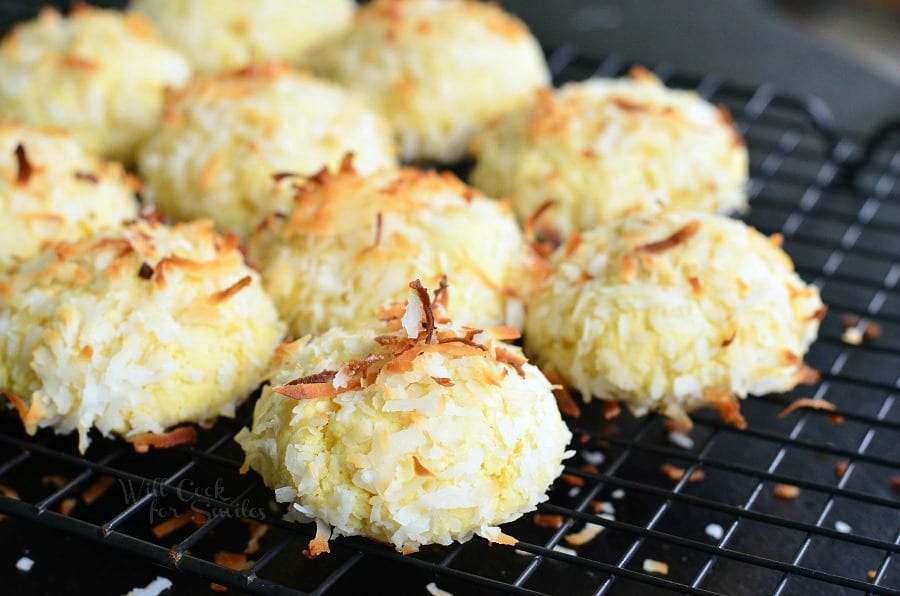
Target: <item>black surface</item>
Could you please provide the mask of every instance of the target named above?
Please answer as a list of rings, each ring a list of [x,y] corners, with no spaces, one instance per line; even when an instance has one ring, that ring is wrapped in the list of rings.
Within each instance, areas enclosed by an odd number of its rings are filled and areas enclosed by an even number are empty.
[[[572,422],[582,449],[601,450],[607,455],[599,474],[581,472],[577,456],[569,470],[585,478],[585,487],[574,497],[565,483],[557,483],[542,511],[563,514],[568,524],[560,533],[534,527],[529,515],[503,529],[522,540],[522,554],[476,540],[461,546],[428,549],[404,559],[390,549],[362,540],[335,540],[332,554],[310,562],[298,555],[313,532],[310,527],[285,525],[268,509],[271,496],[254,474],[239,476],[240,451],[230,438],[242,422],[225,420],[201,435],[198,447],[137,456],[123,443],[98,439],[85,458],[77,456],[74,439],[45,433],[26,438],[12,414],[0,417],[0,483],[17,489],[22,501],[0,498],[0,510],[21,517],[0,522],[2,592],[119,594],[161,575],[174,579],[177,593],[206,592],[209,579],[262,591],[280,591],[280,586],[333,593],[422,593],[430,580],[456,594],[495,593],[491,587],[566,594],[692,592],[810,594],[862,593],[869,585],[866,571],[877,570],[876,594],[900,590],[900,502],[888,479],[900,474],[900,294],[896,288],[900,275],[900,136],[888,134],[868,152],[849,140],[830,137],[814,124],[805,105],[770,92],[721,84],[718,78],[669,77],[671,85],[694,85],[731,109],[749,141],[752,174],[750,223],[766,233],[781,232],[802,276],[818,284],[831,308],[808,361],[825,374],[821,383],[785,396],[767,396],[743,404],[750,426],[744,433],[722,425],[712,412],[698,414],[692,450],[668,444],[661,418],[635,420],[625,414],[611,424],[603,421],[598,407],[587,408],[584,418]],[[229,505],[255,517],[260,508],[273,528],[262,542],[257,576],[235,574],[211,563],[215,551],[243,549],[248,526],[228,516]],[[563,49],[552,57],[559,81],[621,72],[622,62],[580,59]],[[162,540],[152,536],[150,525],[192,505],[221,514],[203,527],[190,526]],[[883,337],[857,348],[842,343],[840,318],[846,311],[866,315],[883,326]],[[606,531],[572,558],[548,549],[585,519],[607,526]],[[823,412],[801,411],[782,421],[775,416],[792,397],[811,394],[834,402],[845,421],[836,427]],[[93,505],[78,504],[69,518],[57,514],[61,498],[73,496],[107,473],[122,480]],[[673,483],[658,471],[662,462],[705,471],[706,479],[698,484]],[[628,493],[616,506],[616,521],[595,518],[586,506],[591,499],[609,501],[616,488]],[[799,485],[802,493],[796,501],[780,501],[771,494],[776,481]],[[669,562],[668,577],[646,575],[640,568],[645,557]],[[61,474],[73,482],[59,493],[41,484],[41,475]],[[13,567],[26,548],[37,564],[27,575]],[[727,536],[719,543],[702,532],[711,521],[723,525]],[[129,502],[129,488],[155,491],[136,505]],[[848,474],[837,480],[832,467],[839,460],[849,460]],[[834,531],[835,519],[853,526],[851,536]],[[182,554],[176,571],[171,554]]]

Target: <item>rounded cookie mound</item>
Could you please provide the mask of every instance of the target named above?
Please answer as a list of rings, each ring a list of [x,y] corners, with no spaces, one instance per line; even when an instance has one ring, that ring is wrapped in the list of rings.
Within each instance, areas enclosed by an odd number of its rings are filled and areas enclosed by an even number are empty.
[[[124,221],[138,217],[138,206],[135,194],[138,184],[116,163],[102,161],[85,151],[65,133],[47,129],[29,128],[0,119],[0,243],[0,271],[7,269],[16,261],[36,255],[45,244],[80,240],[98,231],[120,227]]]
[[[17,26],[0,43],[0,111],[7,117],[33,125],[49,125],[66,129],[87,149],[107,158],[131,162],[138,143],[158,125],[167,87],[179,87],[190,77],[190,66],[181,55],[160,41],[150,23],[139,15],[91,8],[79,4],[66,19],[52,9],[44,9],[37,19]]]
[[[576,234],[552,257],[553,272],[529,304],[526,327],[526,348],[544,368],[555,371],[587,399],[594,396],[623,402],[638,414],[654,409],[684,420],[684,413],[705,405],[733,405],[733,395],[763,394],[791,389],[809,372],[802,360],[817,331],[824,309],[817,289],[804,283],[795,273],[790,258],[777,246],[779,237],[769,239],[742,223],[722,216],[688,212],[669,212],[650,216],[624,218],[580,236]]]
[[[121,233],[53,247],[25,262],[0,283],[0,389],[11,394],[29,433],[40,427],[53,427],[59,434],[78,430],[82,452],[89,443],[88,432],[93,426],[104,435],[114,433],[132,437],[144,433],[161,433],[174,424],[233,415],[235,407],[257,386],[284,331],[273,304],[263,291],[258,275],[245,265],[235,237],[219,237],[207,221],[168,227],[145,220],[127,225]]]
[[[472,183],[492,195],[510,198],[521,220],[532,216],[546,201],[553,200],[555,205],[540,219],[539,226],[546,236],[566,236],[572,231],[586,230],[623,215],[657,210],[662,206],[711,212],[727,212],[745,207],[746,199],[744,188],[748,175],[748,153],[726,110],[707,103],[694,92],[668,89],[644,69],[633,69],[631,79],[594,79],[566,85],[556,92],[540,91],[531,107],[499,120],[477,140],[478,162],[472,174]]]
[[[494,118],[527,102],[535,89],[549,84],[549,75],[540,47],[524,24],[495,5],[467,0],[378,0],[359,9],[349,29],[342,35],[312,51],[309,64],[318,72],[364,95],[391,120],[397,132],[404,159],[429,159],[447,162],[456,160],[463,156],[473,135]]]
[[[156,25],[163,36],[184,53],[199,72],[211,73],[236,70],[259,60],[276,60],[300,64],[306,51],[312,45],[336,35],[348,25],[354,10],[354,0],[243,0],[239,2],[215,0],[135,0],[131,5],[132,9],[145,15]]]
[[[481,326],[522,325],[522,306],[542,272],[542,263],[524,239],[507,204],[484,197],[451,175],[405,168],[362,177],[353,171],[348,159],[340,173],[332,174],[325,172],[298,190],[290,215],[269,217],[249,241],[248,256],[260,269],[267,290],[295,335],[323,332],[336,325],[349,326],[373,320],[402,297],[405,281],[416,277],[435,287],[443,276],[450,278],[449,311],[451,317]]]
[[[336,168],[347,153],[353,152],[355,165],[363,174],[397,165],[390,127],[382,117],[367,109],[361,102],[333,84],[296,73],[274,64],[254,66],[234,74],[198,78],[169,100],[163,124],[140,149],[139,170],[145,182],[145,198],[166,213],[181,219],[212,218],[221,229],[248,232],[265,216],[289,207],[294,185],[325,167]]]
[[[328,551],[328,536],[363,535],[392,545],[406,554],[424,545],[466,541],[476,534],[495,542],[512,542],[495,526],[516,519],[545,499],[546,489],[560,473],[571,435],[562,421],[548,380],[514,348],[494,340],[487,334],[474,335],[462,328],[424,323],[422,315],[429,307],[411,296],[401,331],[382,334],[374,327],[350,331],[337,327],[321,336],[285,345],[279,351],[271,387],[266,387],[256,405],[252,429],[244,429],[235,437],[246,453],[246,465],[259,472],[281,502],[292,502],[295,511],[318,522],[319,530],[310,545],[310,556]]]

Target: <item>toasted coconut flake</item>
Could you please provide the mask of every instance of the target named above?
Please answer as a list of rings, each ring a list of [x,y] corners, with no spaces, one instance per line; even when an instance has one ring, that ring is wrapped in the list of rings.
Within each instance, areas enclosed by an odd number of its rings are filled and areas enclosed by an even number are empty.
[[[192,426],[182,426],[161,434],[153,433],[141,433],[125,439],[132,443],[136,452],[141,453],[147,453],[150,447],[161,449],[169,448],[184,445],[191,445],[196,443],[197,439],[196,429]]]
[[[612,401],[605,400],[602,402],[603,416],[604,420],[611,420],[619,416],[621,412],[621,408],[619,403]]]
[[[556,399],[559,410],[565,416],[576,418],[581,417],[581,409],[574,399],[570,391],[564,384],[561,378],[556,372],[551,369],[544,370],[546,378],[554,385],[552,390],[553,394]]]
[[[779,483],[774,486],[773,493],[777,498],[785,500],[793,500],[800,494],[800,490],[797,486]]]
[[[655,573],[661,575],[668,575],[669,571],[669,566],[666,562],[649,559],[645,559],[642,566],[643,570],[648,573]]]
[[[244,553],[236,553],[225,551],[220,551],[215,553],[214,557],[217,565],[220,565],[229,569],[241,571],[246,570],[252,567],[253,561],[248,560]]]
[[[436,476],[424,466],[418,458],[417,456],[413,456],[414,471],[417,476],[430,477]]]
[[[67,498],[61,501],[59,509],[61,514],[68,517],[77,505],[77,498]]]
[[[844,420],[843,416],[842,416],[835,414],[830,414],[829,413],[828,418],[831,423],[835,425],[843,424]]]
[[[451,387],[455,386],[454,382],[449,378],[443,377],[439,377],[431,376],[432,380],[433,380],[438,384],[445,387]]]
[[[535,513],[533,517],[533,522],[536,527],[558,529],[564,524],[564,518],[560,515]]]
[[[0,495],[11,499],[20,500],[20,497],[17,491],[5,485],[0,484]]]
[[[501,341],[514,340],[519,339],[521,336],[520,330],[515,327],[511,326],[503,326],[499,327],[490,327],[483,330],[492,336],[493,339]]]
[[[538,207],[531,216],[528,217],[523,224],[523,228],[526,240],[532,243],[536,242],[536,235],[535,228],[538,221],[550,208],[557,204],[555,200],[547,200]]]
[[[372,250],[376,249],[380,245],[381,241],[383,226],[383,215],[380,211],[376,213],[375,232],[375,237],[373,243],[370,248]]]
[[[164,538],[186,526],[192,522],[195,522],[195,517],[200,513],[189,509],[176,517],[170,518],[152,527],[151,531],[156,538],[160,539]]]
[[[865,327],[863,334],[863,338],[867,341],[872,341],[881,337],[882,333],[881,327],[877,324],[872,322],[868,322]]]
[[[44,486],[52,486],[56,488],[56,489],[60,489],[67,485],[69,481],[68,479],[61,475],[46,475],[41,477],[41,484]]]
[[[248,555],[255,554],[260,549],[260,541],[268,532],[271,527],[267,524],[251,519],[249,520],[243,520],[249,525],[249,537],[247,545],[243,552]]]
[[[870,580],[874,580],[877,576],[877,572],[878,571],[871,569],[867,571],[867,576]]]
[[[841,479],[845,474],[849,466],[850,461],[846,460],[841,460],[836,462],[834,467],[836,476]]]
[[[740,412],[740,405],[738,399],[732,397],[731,399],[720,401],[715,404],[719,412],[722,421],[727,424],[731,424],[740,430],[745,430],[747,426],[746,420]]]
[[[489,542],[489,544],[497,544],[507,546],[515,546],[518,544],[518,540],[511,536],[501,532],[496,538],[495,540]]]
[[[806,398],[801,398],[794,401],[777,415],[777,419],[784,419],[797,409],[805,408],[819,410],[834,411],[837,407],[832,403],[822,399]]]
[[[115,478],[111,476],[102,476],[82,493],[81,498],[85,504],[90,505],[104,495],[115,482]]]
[[[248,286],[252,283],[252,277],[248,275],[243,277],[239,280],[227,288],[223,290],[216,292],[210,296],[210,302],[215,305],[220,304],[226,301]]]
[[[655,254],[663,252],[675,247],[688,241],[699,231],[700,223],[698,220],[692,220],[667,238],[660,241],[645,244],[637,247],[637,251],[649,254]]]
[[[893,489],[900,491],[900,476],[895,476],[890,479],[890,484]]]
[[[579,476],[571,474],[562,474],[560,478],[564,482],[569,485],[575,487],[583,487],[585,484],[585,479]]]
[[[526,359],[508,350],[498,347],[495,351],[495,356],[497,361],[507,364],[515,369],[517,373],[521,378],[525,378],[526,376],[523,366],[527,363]]]
[[[17,168],[16,185],[20,186],[24,186],[28,184],[33,173],[33,168],[30,162],[29,162],[25,148],[20,142],[15,149],[15,155],[17,162]]]
[[[309,559],[313,559],[324,553],[330,553],[330,547],[328,541],[331,534],[331,528],[323,520],[315,519],[316,527],[317,527],[315,536],[309,542],[308,549],[303,551],[303,555]]]
[[[685,469],[667,463],[660,466],[660,470],[671,480],[676,482],[682,479],[685,473]],[[705,473],[701,468],[693,471],[688,479],[688,482],[693,483],[699,482],[705,479]]]
[[[415,292],[421,302],[422,309],[424,310],[425,328],[425,334],[424,343],[430,343],[434,333],[434,315],[430,299],[428,292],[418,279],[409,284],[410,288]],[[404,319],[407,317],[404,314]],[[403,326],[406,327],[406,322]]]
[[[603,532],[605,528],[601,525],[588,522],[580,531],[565,535],[564,540],[569,544],[575,546],[581,546],[590,542],[596,538],[599,534]]]
[[[820,373],[803,363],[801,363],[796,375],[797,382],[801,384],[810,385],[817,383],[820,379]]]
[[[154,272],[153,268],[147,263],[145,262],[141,264],[138,273],[138,275],[141,279],[148,280],[152,279]]]

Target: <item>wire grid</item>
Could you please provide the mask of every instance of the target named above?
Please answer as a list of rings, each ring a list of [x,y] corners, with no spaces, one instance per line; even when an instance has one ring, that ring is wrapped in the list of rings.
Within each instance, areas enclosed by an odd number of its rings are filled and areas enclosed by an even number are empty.
[[[250,419],[250,404],[243,406],[236,420],[220,420],[213,429],[201,431],[198,445],[139,456],[121,441],[97,440],[85,458],[77,455],[74,439],[45,432],[27,438],[11,413],[0,419],[0,483],[17,491],[19,499],[0,496],[0,511],[99,541],[232,588],[258,593],[341,593],[366,589],[376,580],[380,589],[421,592],[429,581],[456,593],[518,593],[616,594],[633,592],[822,594],[833,593],[892,594],[900,589],[900,499],[890,480],[900,475],[900,407],[897,403],[900,366],[900,187],[900,127],[886,127],[866,146],[832,134],[827,112],[814,101],[782,97],[770,88],[742,89],[710,75],[700,80],[674,75],[663,65],[654,71],[670,85],[696,88],[705,97],[728,106],[747,140],[751,156],[751,211],[746,220],[764,233],[781,233],[801,275],[818,286],[830,308],[807,361],[823,373],[820,383],[788,394],[751,399],[742,404],[750,428],[738,432],[707,411],[696,414],[691,444],[671,442],[661,417],[604,419],[596,402],[571,424],[578,452],[537,512],[563,516],[561,528],[538,528],[530,514],[503,529],[520,540],[516,548],[490,546],[478,539],[449,547],[427,547],[414,556],[402,556],[387,547],[358,538],[333,540],[331,554],[309,561],[300,555],[314,528],[285,522],[256,474],[238,474],[243,456],[231,437]],[[625,65],[615,55],[597,63],[564,46],[548,57],[557,82],[622,74]],[[249,535],[248,518],[270,527],[249,569],[236,571],[215,563],[216,551],[242,551]],[[842,314],[853,313],[881,326],[882,336],[857,347],[842,342]],[[205,512],[209,520],[157,539],[150,528],[191,508]],[[802,410],[781,421],[775,415],[800,394],[833,402],[836,411]],[[91,505],[80,500],[68,516],[59,512],[62,505],[105,476],[117,483]],[[564,538],[588,522],[605,528],[594,540],[575,549]],[[772,494],[777,482],[800,487],[796,500],[780,500]],[[646,559],[669,563],[667,575],[644,571]],[[660,471],[666,462],[686,470],[676,483]],[[49,474],[60,475],[66,482],[47,486]],[[690,482],[698,470],[706,475],[701,482]],[[835,464],[847,467],[839,477]]]

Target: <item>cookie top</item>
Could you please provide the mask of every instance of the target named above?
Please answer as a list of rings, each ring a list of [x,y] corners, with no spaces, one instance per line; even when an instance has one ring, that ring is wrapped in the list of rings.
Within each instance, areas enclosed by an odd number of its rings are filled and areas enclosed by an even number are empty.
[[[119,228],[125,220],[135,219],[139,213],[135,193],[138,188],[138,181],[128,175],[118,163],[104,161],[85,151],[66,133],[53,129],[27,127],[8,121],[0,120],[0,241],[0,271],[7,269],[17,260],[33,257],[46,243],[82,240],[98,231]]]
[[[539,45],[523,23],[494,4],[463,0],[377,0],[360,8],[346,33],[311,51],[310,64],[317,72],[342,84],[368,98],[395,126],[404,159],[424,159],[448,162],[457,160],[464,155],[472,135],[494,118],[527,102],[536,88],[549,84],[550,77]]]
[[[173,424],[233,415],[234,409],[259,383],[284,332],[274,305],[264,292],[258,275],[245,265],[235,236],[220,237],[208,221],[168,226],[143,220],[128,224],[121,232],[50,248],[22,264],[0,283],[0,388],[14,395],[28,432],[48,426],[63,434],[77,429],[82,451],[89,445],[88,430],[132,436],[141,432],[161,433]]]
[[[272,63],[252,66],[236,73],[199,77],[169,98],[162,126],[142,146],[137,164],[146,186],[144,196],[168,215],[187,220],[199,217],[212,218],[221,230],[249,232],[268,214],[291,207],[291,184],[326,167],[335,169],[349,152],[353,154],[356,167],[363,173],[396,166],[395,148],[388,123],[355,97],[335,85]]]
[[[184,85],[190,75],[190,66],[181,55],[159,39],[152,25],[140,15],[79,5],[66,18],[51,8],[44,8],[37,19],[17,25],[0,43],[0,111],[7,117],[32,125],[49,125],[67,130],[88,150],[106,158],[131,162],[138,143],[159,124],[166,88]]]
[[[791,260],[778,245],[781,237],[768,238],[742,223],[722,216],[691,212],[666,212],[654,215],[624,218],[582,235],[576,235],[550,259],[553,272],[529,304],[526,329],[526,349],[547,370],[553,370],[588,399],[592,396],[626,402],[638,415],[652,409],[683,418],[685,411],[745,396],[792,389],[807,371],[802,358],[815,338],[824,309],[817,289],[803,282],[794,271]]]
[[[130,9],[145,15],[154,23],[163,36],[187,57],[198,73],[214,73],[238,70],[256,62],[274,60],[301,65],[310,46],[335,36],[348,25],[355,9],[354,0],[248,0],[224,2],[220,0],[133,0]]]
[[[748,156],[746,147],[725,108],[711,105],[694,92],[669,89],[644,69],[633,69],[631,78],[590,80],[567,84],[557,91],[539,91],[530,106],[496,122],[474,143],[479,155],[471,182],[491,195],[510,198],[521,220],[532,216],[547,200],[555,203],[538,222],[546,235],[566,237],[571,231],[584,231],[623,215],[659,210],[666,207],[711,212],[728,212],[742,209],[746,204],[745,185],[748,178]]]
[[[513,325],[521,328],[523,303],[544,271],[544,263],[525,241],[507,204],[487,198],[449,174],[405,168],[364,177],[356,173],[348,161],[340,173],[324,173],[296,190],[292,212],[272,217],[263,223],[248,243],[248,256],[260,269],[267,289],[295,336],[324,332],[333,326],[350,326],[375,320],[396,301],[403,299],[405,282],[419,277],[426,285],[437,286],[442,277],[450,278],[449,307],[451,317],[481,326]]]

